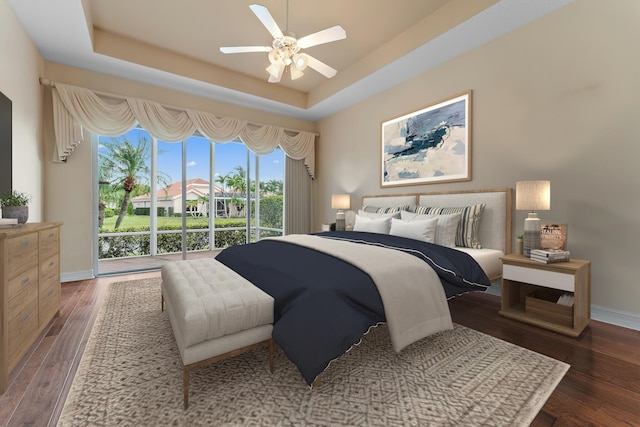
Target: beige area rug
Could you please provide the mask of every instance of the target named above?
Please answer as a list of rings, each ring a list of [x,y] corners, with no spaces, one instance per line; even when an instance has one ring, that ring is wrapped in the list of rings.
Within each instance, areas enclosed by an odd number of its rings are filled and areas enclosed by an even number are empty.
[[[148,426],[233,426],[240,425],[263,426],[522,426],[529,425],[569,368],[567,364],[461,326],[414,343],[398,354],[392,350],[386,327],[374,328],[359,345],[333,363],[323,375],[322,385],[310,390],[295,367],[276,345],[275,373],[269,374],[267,351],[260,349],[192,372],[189,410],[183,410],[182,383],[182,364],[166,312],[160,312],[160,279],[114,283],[97,319],[58,424],[62,426],[108,426],[125,425]]]

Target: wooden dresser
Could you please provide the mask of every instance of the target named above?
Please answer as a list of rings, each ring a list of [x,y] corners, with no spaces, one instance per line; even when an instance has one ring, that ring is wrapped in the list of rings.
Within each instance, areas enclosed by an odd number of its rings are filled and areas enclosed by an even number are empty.
[[[8,376],[42,331],[60,310],[60,223],[28,223],[18,228],[0,228],[0,369],[0,393],[4,393],[8,385]]]

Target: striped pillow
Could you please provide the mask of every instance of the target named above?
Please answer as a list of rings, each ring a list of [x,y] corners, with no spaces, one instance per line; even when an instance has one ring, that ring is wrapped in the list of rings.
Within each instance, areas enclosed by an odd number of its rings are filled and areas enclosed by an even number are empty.
[[[481,218],[486,204],[480,204],[476,205],[463,207],[431,207],[420,205],[413,206],[413,211],[418,214],[445,214],[462,213],[461,218],[458,224],[455,243],[459,247],[463,247],[481,249],[482,247],[479,238],[479,227]]]
[[[392,207],[384,207],[366,206],[366,205],[361,208],[366,212],[373,213],[386,213],[384,214],[399,212],[403,210],[407,210],[409,207],[408,205]]]

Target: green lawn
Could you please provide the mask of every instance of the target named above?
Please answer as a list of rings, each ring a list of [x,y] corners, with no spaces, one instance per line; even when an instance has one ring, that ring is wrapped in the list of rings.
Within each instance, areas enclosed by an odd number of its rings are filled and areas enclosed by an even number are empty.
[[[120,227],[121,229],[132,228],[139,228],[146,227],[148,230],[150,223],[150,216],[132,215],[126,215],[124,218]],[[171,227],[169,228],[180,227],[182,223],[182,218],[178,217],[158,217],[158,228]],[[208,228],[208,218],[199,218],[187,217],[187,226],[194,226],[204,228]],[[102,230],[103,232],[114,231],[114,227],[118,216],[114,216],[109,218],[105,218]],[[230,221],[237,222],[244,219],[238,218],[230,219],[222,218],[216,218],[216,224],[223,224]]]

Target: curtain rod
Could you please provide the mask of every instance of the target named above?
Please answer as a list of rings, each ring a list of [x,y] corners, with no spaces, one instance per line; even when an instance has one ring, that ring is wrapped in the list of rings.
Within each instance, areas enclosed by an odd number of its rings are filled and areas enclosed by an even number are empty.
[[[112,98],[122,99],[126,99],[126,97],[109,93],[89,89],[93,92],[100,95]],[[45,78],[39,78],[39,83],[44,86],[48,86],[55,87],[55,82]],[[313,133],[317,138],[320,134],[316,132],[302,131],[293,129],[283,128],[285,132],[296,133],[306,132],[307,133]],[[159,104],[166,108],[179,111],[183,111],[186,109],[183,107],[178,107],[170,106],[163,104]],[[251,125],[260,127],[267,126],[266,124],[258,123],[250,121],[246,122]]]

